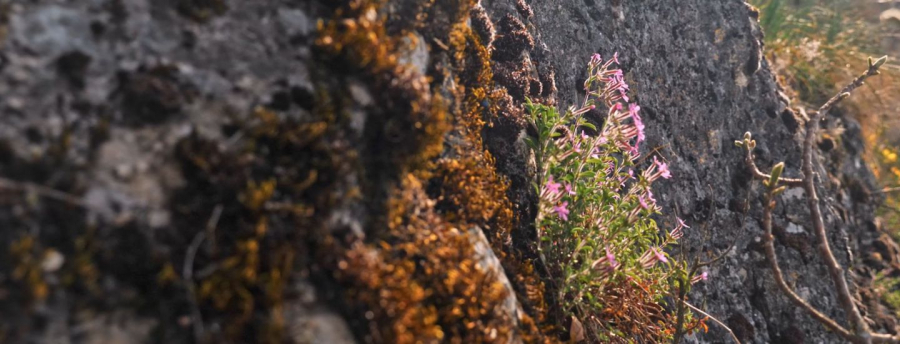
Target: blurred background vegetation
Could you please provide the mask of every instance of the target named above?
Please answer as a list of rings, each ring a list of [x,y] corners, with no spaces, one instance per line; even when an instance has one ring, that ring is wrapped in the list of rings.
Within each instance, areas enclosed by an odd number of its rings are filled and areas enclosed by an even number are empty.
[[[760,23],[764,30],[767,58],[794,103],[809,106],[821,104],[866,67],[866,57],[888,55],[889,61],[879,78],[873,78],[844,103],[842,113],[858,121],[867,146],[865,156],[880,184],[878,189],[872,191],[874,197],[885,197],[879,213],[884,231],[900,241],[900,88],[900,1],[891,0],[753,0],[749,2],[760,10]],[[879,276],[880,297],[900,317],[900,277]]]

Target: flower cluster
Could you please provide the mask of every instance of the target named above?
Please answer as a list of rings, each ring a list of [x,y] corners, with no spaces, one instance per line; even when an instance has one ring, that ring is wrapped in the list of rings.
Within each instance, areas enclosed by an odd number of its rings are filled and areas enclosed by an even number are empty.
[[[627,326],[619,320],[604,319],[611,312],[605,309],[607,292],[612,286],[633,285],[652,292],[655,304],[648,307],[662,309],[661,304],[672,280],[676,278],[688,279],[684,264],[671,260],[664,248],[680,239],[688,226],[679,218],[671,232],[660,231],[651,216],[661,211],[651,190],[654,181],[673,177],[668,164],[654,156],[651,163],[640,170],[640,144],[645,141],[645,125],[640,115],[640,106],[632,102],[628,95],[629,87],[618,65],[618,54],[605,61],[596,53],[588,64],[589,77],[584,83],[585,95],[580,107],[571,107],[562,115],[553,108],[529,102],[527,106],[538,135],[527,141],[535,154],[538,170],[539,214],[535,223],[541,238],[540,248],[542,257],[554,276],[560,304],[585,323],[585,328],[594,339],[603,340],[618,332],[615,326]],[[585,113],[606,110],[606,119],[600,128],[586,119]]]

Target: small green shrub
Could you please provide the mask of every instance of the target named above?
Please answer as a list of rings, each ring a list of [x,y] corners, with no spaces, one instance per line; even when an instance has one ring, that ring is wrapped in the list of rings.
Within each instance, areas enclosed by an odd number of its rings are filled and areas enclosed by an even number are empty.
[[[672,177],[667,164],[654,156],[651,163],[638,173],[639,145],[645,138],[639,105],[628,102],[628,86],[621,70],[611,68],[618,63],[616,56],[605,62],[595,54],[588,65],[590,77],[585,82],[585,99],[582,106],[560,113],[553,107],[527,102],[527,109],[537,135],[526,141],[535,153],[539,184],[535,186],[540,197],[539,212],[536,223],[540,238],[540,253],[554,285],[558,302],[573,318],[572,336],[580,337],[579,329],[583,328],[585,339],[604,342],[634,340],[641,342],[659,342],[672,337],[676,319],[663,310],[663,300],[676,280],[688,281],[686,264],[670,259],[664,249],[680,238],[687,227],[679,218],[677,227],[663,235],[651,215],[661,213],[650,188],[654,181]],[[586,120],[584,113],[606,109],[606,122],[599,128]]]

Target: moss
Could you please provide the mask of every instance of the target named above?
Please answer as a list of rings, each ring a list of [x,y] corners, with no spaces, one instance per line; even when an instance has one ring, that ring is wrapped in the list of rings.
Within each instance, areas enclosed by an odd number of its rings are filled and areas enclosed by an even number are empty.
[[[534,13],[530,6],[526,2],[525,0],[515,0],[515,6],[517,11],[522,18],[526,20],[529,20],[534,17]]]
[[[45,301],[51,289],[45,280],[41,266],[44,256],[47,252],[37,241],[36,237],[29,235],[25,235],[11,244],[9,248],[9,253],[15,265],[11,274],[12,279],[17,282],[19,286],[29,298],[30,301],[35,302]]]
[[[315,193],[332,185],[341,171],[330,158],[343,156],[328,149],[327,136],[333,133],[326,121],[299,121],[282,119],[278,114],[259,108],[255,113],[255,124],[246,126],[247,138],[242,152],[222,152],[216,143],[197,136],[188,137],[178,144],[177,152],[190,185],[180,192],[174,205],[180,220],[177,225],[186,231],[171,243],[183,248],[201,233],[205,233],[207,244],[201,245],[194,260],[198,270],[205,266],[215,266],[210,272],[196,278],[196,295],[206,320],[223,324],[224,334],[205,339],[216,342],[255,342],[278,343],[284,339],[285,321],[283,314],[288,297],[286,291],[298,263],[305,266],[308,258],[296,250],[313,232],[305,231],[316,206],[330,207],[329,198]],[[182,266],[176,259],[176,264],[166,264],[156,275],[159,284],[170,284],[174,278],[171,265]],[[209,227],[210,215],[221,208],[221,217],[214,227]]]
[[[518,260],[507,245],[513,218],[512,206],[505,196],[506,184],[495,172],[491,155],[483,150],[480,133],[485,124],[483,112],[491,111],[481,103],[502,94],[491,92],[490,54],[463,22],[473,3],[461,0],[458,6],[450,3],[429,7],[429,20],[456,20],[448,26],[437,25],[429,21],[427,27],[452,27],[449,32],[427,31],[424,36],[448,42],[452,59],[473,62],[462,71],[465,86],[446,90],[461,106],[456,106],[449,135],[464,140],[443,153],[450,156],[432,162],[442,147],[436,145],[449,129],[442,118],[447,115],[442,101],[434,101],[430,111],[418,112],[398,101],[381,104],[368,117],[363,142],[371,142],[379,151],[363,150],[363,167],[387,172],[380,175],[366,172],[364,180],[389,185],[381,194],[368,191],[365,199],[369,205],[383,201],[384,217],[368,221],[365,241],[344,236],[326,236],[316,240],[320,268],[330,271],[344,311],[360,339],[367,342],[411,342],[416,341],[485,342],[506,341],[515,332],[531,343],[542,338],[530,316],[522,314],[519,328],[512,327],[516,319],[506,319],[501,307],[506,298],[505,289],[498,279],[477,266],[474,249],[465,230],[477,225],[490,234],[492,245],[518,283],[528,280],[530,295],[542,301],[540,282],[527,260]],[[329,68],[365,80],[383,95],[377,99],[392,99],[394,91],[406,95],[410,78],[404,78],[406,67],[394,65],[398,36],[385,36],[377,21],[368,21],[362,14],[376,19],[375,4],[344,7],[337,11],[341,19],[320,23],[317,43],[320,54],[327,56]],[[388,128],[418,118],[430,118],[430,123],[441,122],[434,130],[407,130],[412,136],[395,138],[405,147],[387,146],[373,141],[380,128]],[[437,98],[426,88],[412,87],[422,92],[397,99],[418,102]],[[376,119],[389,113],[396,122]],[[371,159],[384,160],[386,165],[372,163]],[[382,78],[395,80],[390,84],[381,84]],[[428,194],[421,186],[427,178]],[[521,299],[534,309],[527,296]],[[330,99],[340,98],[341,94],[333,94]],[[368,40],[356,39],[363,34]]]
[[[446,340],[452,342],[472,343],[477,342],[507,342],[514,331],[503,307],[506,296],[506,289],[495,276],[477,266],[475,251],[466,232],[443,219],[433,211],[418,178],[410,173],[391,199],[391,217],[401,219],[391,224],[391,234],[386,240],[375,245],[352,244],[337,263],[336,280],[348,284],[347,295],[361,307],[360,311],[380,330],[364,335],[365,342],[385,342],[408,343]]]
[[[544,285],[527,254],[514,246],[513,231],[523,219],[518,218],[508,197],[508,182],[496,171],[496,162],[489,151],[485,149],[482,134],[486,128],[506,119],[513,119],[508,114],[516,110],[504,89],[494,87],[494,76],[491,66],[490,51],[482,42],[480,35],[463,25],[455,29],[454,36],[459,37],[454,45],[460,72],[458,84],[463,86],[463,106],[453,131],[463,139],[455,149],[455,159],[442,159],[438,165],[436,177],[441,178],[440,189],[437,193],[438,209],[451,219],[460,219],[484,228],[496,255],[500,258],[507,275],[511,277],[518,300],[525,306],[526,314],[522,316],[520,329],[528,342],[551,340],[543,333],[553,333],[555,327],[547,316],[547,305],[544,298]]]
[[[498,30],[500,34],[496,40],[494,45],[495,49],[492,58],[498,61],[508,61],[517,60],[523,52],[533,50],[535,45],[534,40],[523,23],[511,14],[508,14],[498,22]]]
[[[495,37],[494,29],[492,21],[484,9],[481,5],[476,5],[470,10],[471,26],[474,32],[479,36],[481,44],[490,49],[491,46]]]

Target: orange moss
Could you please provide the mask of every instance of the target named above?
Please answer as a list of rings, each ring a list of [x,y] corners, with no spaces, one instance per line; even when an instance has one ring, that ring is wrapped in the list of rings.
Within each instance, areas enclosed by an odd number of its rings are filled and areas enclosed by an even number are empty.
[[[46,299],[49,293],[49,287],[47,283],[44,279],[41,263],[47,251],[41,248],[35,237],[30,235],[26,235],[10,244],[9,253],[15,263],[11,276],[14,281],[18,282],[32,301],[42,301]]]
[[[349,284],[348,295],[363,306],[366,317],[379,329],[369,333],[364,340],[372,342],[408,343],[446,340],[457,343],[505,343],[516,330],[510,326],[513,321],[502,308],[507,296],[505,288],[497,278],[477,265],[477,256],[466,231],[452,225],[432,211],[432,203],[426,196],[418,178],[409,173],[391,200],[390,218],[403,219],[392,224],[390,237],[378,244],[366,245],[359,242],[352,244],[337,264],[336,280]]]
[[[470,96],[463,87],[447,90],[461,105],[455,114],[453,135],[461,134],[465,143],[454,146],[450,157],[428,164],[440,151],[440,140],[447,131],[444,101],[427,90],[425,79],[411,80],[407,68],[396,64],[397,36],[387,36],[376,13],[377,6],[366,1],[338,9],[337,19],[319,23],[320,34],[316,46],[332,60],[329,65],[365,79],[387,95],[415,90],[417,99],[400,97],[415,104],[407,107],[398,101],[381,104],[385,109],[380,112],[392,118],[383,123],[388,130],[400,123],[423,123],[414,126],[413,135],[395,140],[403,143],[403,147],[391,145],[386,153],[399,168],[396,172],[406,177],[391,189],[387,198],[385,220],[387,231],[378,235],[376,240],[343,242],[337,238],[324,238],[319,241],[324,266],[335,269],[333,277],[343,290],[350,314],[366,314],[364,340],[378,342],[407,342],[441,340],[456,342],[506,341],[510,336],[519,335],[530,343],[541,337],[530,317],[522,315],[520,329],[511,328],[516,319],[506,319],[500,308],[506,298],[505,289],[498,279],[476,266],[474,248],[465,230],[477,225],[493,236],[491,240],[496,255],[534,276],[529,263],[512,258],[508,232],[513,226],[513,211],[505,195],[507,186],[494,170],[492,157],[483,149],[479,132],[483,126],[481,100]],[[469,41],[473,36],[463,21],[473,1],[427,7],[437,12],[455,14],[448,37],[455,59],[468,59],[467,52],[475,48]],[[489,52],[481,45],[475,56],[481,63],[476,71],[484,85],[490,85]],[[437,203],[428,199],[422,189],[421,180],[430,177],[429,187],[437,187]],[[538,279],[513,273],[519,282],[526,280],[540,286]],[[484,98],[490,93],[485,87],[474,92]],[[540,287],[528,289],[541,300]],[[429,111],[420,111],[427,102],[431,104]],[[386,79],[394,80],[389,85],[381,82]]]
[[[539,325],[547,332],[552,331],[555,326],[549,323],[546,314],[547,307],[544,297],[544,284],[536,273],[530,260],[524,258],[513,246],[510,231],[517,226],[512,206],[506,195],[508,184],[496,171],[494,159],[488,151],[484,149],[481,134],[487,123],[497,120],[506,109],[502,105],[512,105],[503,101],[508,97],[503,89],[494,87],[490,61],[490,49],[481,43],[481,38],[467,26],[461,25],[454,28],[450,39],[460,71],[458,82],[462,90],[463,106],[453,130],[462,138],[461,143],[454,147],[455,159],[441,159],[436,169],[436,176],[441,182],[438,207],[448,219],[478,225],[486,231],[493,249],[516,287],[518,299],[531,311],[523,318],[520,326],[526,334],[524,338],[531,342],[549,340],[535,327]],[[537,317],[537,324],[531,317]]]
[[[373,1],[354,1],[349,5],[338,9],[333,19],[318,22],[318,35],[314,45],[323,56],[329,56],[323,63],[330,65],[335,72],[357,76],[369,82],[371,90],[381,92],[384,97],[378,97],[380,116],[369,116],[371,120],[383,121],[382,132],[371,133],[387,147],[379,152],[401,169],[422,167],[424,163],[441,152],[443,135],[446,130],[446,107],[440,95],[430,91],[427,78],[415,72],[413,67],[398,63],[398,51],[400,36],[389,36],[384,26],[384,18],[377,13],[380,3]]]

